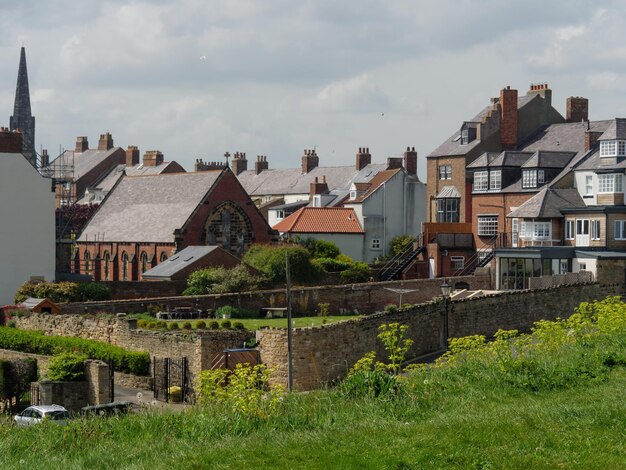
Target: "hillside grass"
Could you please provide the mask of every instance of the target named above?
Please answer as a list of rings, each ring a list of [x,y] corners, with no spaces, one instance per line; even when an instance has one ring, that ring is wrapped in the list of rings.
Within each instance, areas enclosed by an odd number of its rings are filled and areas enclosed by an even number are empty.
[[[398,393],[374,398],[346,396],[341,387],[311,393],[286,395],[277,412],[263,418],[251,418],[214,405],[197,406],[180,413],[147,411],[126,417],[75,420],[65,428],[49,424],[28,429],[18,429],[5,422],[0,424],[0,468],[235,468],[392,469],[425,468],[494,469],[498,468],[527,469],[557,468],[578,469],[626,469],[626,305],[613,298],[596,304],[583,304],[568,321],[539,322],[532,335],[518,335],[514,332],[499,332],[495,341],[487,343],[479,336],[452,341],[450,353],[432,367],[419,367],[398,377]]]

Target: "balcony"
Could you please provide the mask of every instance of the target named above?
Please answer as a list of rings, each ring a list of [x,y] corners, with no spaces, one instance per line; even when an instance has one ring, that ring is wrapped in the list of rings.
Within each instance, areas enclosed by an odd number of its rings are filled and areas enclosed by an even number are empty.
[[[427,243],[437,243],[443,249],[473,249],[473,243],[472,227],[471,223],[424,223],[424,238]]]

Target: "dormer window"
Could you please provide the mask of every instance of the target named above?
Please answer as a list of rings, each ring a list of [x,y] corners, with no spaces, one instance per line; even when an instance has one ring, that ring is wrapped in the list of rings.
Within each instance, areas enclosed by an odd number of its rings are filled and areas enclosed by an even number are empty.
[[[350,193],[350,199],[352,200],[356,199],[357,195],[357,191],[355,190],[351,190]]]
[[[488,188],[488,171],[478,171],[474,173],[474,188],[473,186],[474,191],[486,191]]]
[[[464,145],[468,144],[469,142],[469,130],[467,129],[463,129],[461,135],[461,144]]]
[[[623,192],[622,174],[599,174],[598,177],[598,193],[619,193]]]
[[[605,141],[600,141],[600,156],[603,157],[626,156],[626,141],[622,140],[609,140]]]
[[[537,186],[537,170],[523,170],[522,175],[522,188],[536,188]]]

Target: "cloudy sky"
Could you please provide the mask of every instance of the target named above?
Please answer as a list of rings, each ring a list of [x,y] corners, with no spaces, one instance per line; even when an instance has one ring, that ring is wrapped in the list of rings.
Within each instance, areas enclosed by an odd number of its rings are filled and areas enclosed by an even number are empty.
[[[37,120],[36,145],[56,155],[60,148],[73,148],[76,136],[88,135],[92,148],[101,132],[111,131],[117,146],[138,145],[142,151],[158,149],[190,170],[195,159],[221,160],[224,152],[244,151],[250,160],[266,154],[271,168],[299,165],[303,149],[316,147],[322,165],[352,164],[357,147],[368,146],[376,163],[401,152],[409,145],[417,148],[421,163],[420,172],[424,177],[424,157],[508,85],[524,94],[531,82],[548,82],[553,91],[553,104],[564,114],[566,96],[584,96],[590,99],[590,119],[626,117],[626,11],[623,1],[545,0],[506,1],[502,0],[364,0],[356,1],[220,0],[103,1],[99,0],[34,0],[27,2],[0,0],[0,125],[8,125],[13,105],[20,46],[26,46],[33,113]]]

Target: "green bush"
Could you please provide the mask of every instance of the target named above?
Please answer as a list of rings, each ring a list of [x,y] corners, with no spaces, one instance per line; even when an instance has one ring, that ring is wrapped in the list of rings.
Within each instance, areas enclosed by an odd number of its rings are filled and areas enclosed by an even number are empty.
[[[167,322],[162,320],[160,321],[158,321],[157,324],[158,329],[162,329],[163,330],[167,329]]]
[[[390,243],[390,255],[394,256],[406,250],[409,246],[411,244],[417,240],[415,237],[408,235],[399,235],[394,237],[393,237]]]
[[[109,300],[111,297],[110,289],[105,285],[93,282],[79,283],[63,281],[65,282],[28,282],[22,285],[15,294],[14,300],[18,305],[29,297],[42,298],[47,298],[54,302],[60,303],[69,302],[96,301]]]
[[[312,261],[319,265],[327,272],[340,272],[344,271],[349,268],[353,265],[352,261],[348,262],[337,260],[339,259],[325,258],[319,258]]]
[[[186,330],[190,330],[192,329],[192,325],[189,321],[185,321],[182,326],[182,328]]]
[[[224,329],[230,329],[231,327],[232,326],[230,321],[228,320],[224,320],[223,322],[222,320],[221,327]]]
[[[87,355],[71,352],[67,352],[54,356],[50,361],[47,376],[48,379],[54,381],[85,381],[85,362],[87,359]]]
[[[222,267],[202,269],[194,272],[190,275],[187,281],[187,287],[182,295],[193,295],[214,294],[234,292],[251,291],[257,290],[262,283],[262,279],[258,276],[251,274],[249,270],[243,263],[233,268],[227,269]]]
[[[372,277],[372,273],[371,269],[368,264],[361,262],[356,262],[351,266],[347,269],[340,273],[340,278],[343,283],[359,283],[368,282]]]
[[[211,320],[213,321],[210,321],[208,327],[212,330],[218,330],[220,327],[219,322],[215,320]]]
[[[232,326],[233,326],[233,329],[238,330],[244,330],[245,328],[244,324],[242,322],[236,321],[238,322],[234,322]]]
[[[0,399],[10,399],[16,397],[18,398],[28,391],[31,383],[37,380],[37,361],[31,357],[26,359],[0,360]]]
[[[232,317],[236,312],[236,308],[229,305],[225,305],[225,306],[220,307],[216,310],[216,314],[218,318],[223,318],[226,314],[226,316],[230,316]]]
[[[15,320],[11,320],[7,322],[7,327],[15,329],[17,326],[16,322]]]
[[[195,325],[196,329],[201,330],[202,330],[206,329],[206,325],[205,321],[201,320],[199,321],[197,321]]]
[[[384,310],[385,312],[390,313],[396,313],[399,309],[397,305],[392,303],[385,305]]]
[[[141,319],[137,320],[137,326],[138,328],[143,329],[147,328],[148,321],[146,320]]]
[[[97,359],[105,361],[112,361],[115,370],[140,375],[150,375],[150,358],[149,353],[128,351],[120,347],[101,342],[75,337],[47,336],[38,331],[22,330],[5,327],[0,327],[0,349],[6,349],[23,352],[46,355],[54,355],[71,351],[81,353],[92,359]]]
[[[285,282],[285,269],[286,265],[285,256],[287,252],[289,256],[291,280],[297,282],[301,282],[312,281],[319,278],[323,273],[320,267],[311,263],[311,255],[308,250],[300,246],[293,246],[283,245],[279,246],[257,245],[253,245],[244,256],[244,261],[263,273],[264,273],[270,283]]]
[[[13,318],[21,318],[28,315],[29,313],[30,312],[26,309],[20,308],[17,308],[13,309],[9,309],[8,311],[8,315]]]
[[[178,330],[179,328],[179,326],[177,322],[172,322],[168,324],[168,330],[172,331],[173,330]]]

